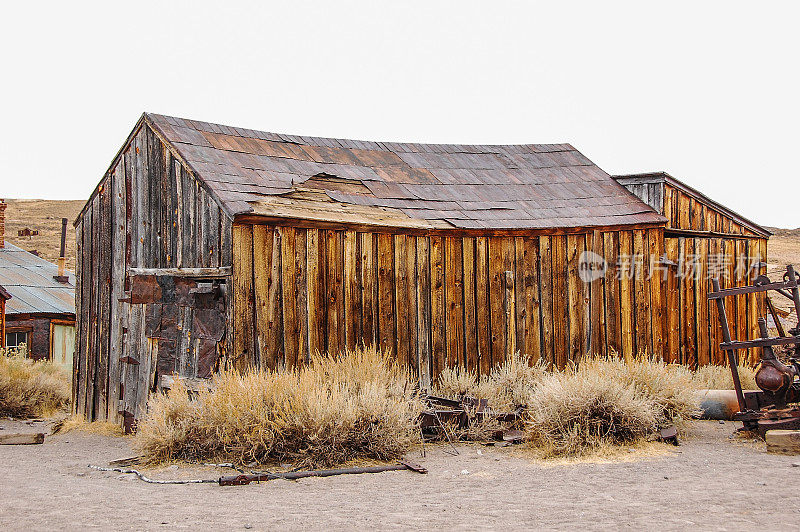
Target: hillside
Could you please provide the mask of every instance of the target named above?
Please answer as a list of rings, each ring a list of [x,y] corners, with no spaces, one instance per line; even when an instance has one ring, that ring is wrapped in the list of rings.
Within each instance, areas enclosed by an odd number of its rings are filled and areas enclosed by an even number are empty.
[[[67,268],[74,272],[76,248],[74,228],[72,224],[80,212],[86,201],[79,200],[4,199],[8,206],[6,210],[6,223],[5,234],[6,240],[28,251],[36,251],[42,258],[55,263],[58,259],[60,248],[61,218],[67,218],[69,222],[67,228]],[[39,231],[39,235],[30,237],[18,237],[18,231],[26,228]]]

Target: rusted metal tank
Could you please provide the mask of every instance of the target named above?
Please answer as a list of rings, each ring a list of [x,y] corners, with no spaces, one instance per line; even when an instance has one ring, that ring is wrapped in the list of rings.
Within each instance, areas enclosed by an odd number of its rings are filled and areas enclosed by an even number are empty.
[[[734,415],[739,411],[739,407],[736,392],[733,390],[700,390],[698,393],[700,401],[700,407],[703,419],[722,420],[732,420]]]

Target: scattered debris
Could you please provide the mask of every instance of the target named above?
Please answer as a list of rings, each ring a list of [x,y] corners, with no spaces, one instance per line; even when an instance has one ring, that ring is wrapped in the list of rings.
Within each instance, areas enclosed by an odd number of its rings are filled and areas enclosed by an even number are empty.
[[[109,466],[126,467],[126,466],[135,465],[141,463],[142,456],[136,456],[134,457],[125,458],[121,459],[113,460],[109,462]]]
[[[679,446],[678,434],[677,430],[675,426],[671,426],[661,429],[660,434],[660,441],[671,444],[675,446]]]
[[[420,425],[424,434],[438,434],[440,430],[444,431],[445,435],[449,439],[444,423],[450,423],[461,429],[466,429],[473,423],[491,419],[504,423],[512,423],[521,420],[523,411],[519,409],[513,412],[498,412],[490,408],[486,399],[464,396],[457,400],[431,395],[423,396],[428,408],[420,414]],[[521,441],[523,435],[522,431],[498,431],[497,439],[502,440],[506,437],[510,437],[509,441]]]
[[[39,235],[39,231],[37,230],[33,230],[29,228],[25,228],[20,230],[18,230],[18,236],[21,237],[28,237],[29,239],[34,236],[38,236]]]
[[[112,467],[105,467],[90,465],[88,467],[99,471],[110,472],[117,472],[125,474],[134,474],[141,480],[147,483],[158,484],[186,484],[209,483],[214,483],[218,480],[212,479],[197,479],[175,480],[160,480],[150,479],[140,472],[133,469],[127,469]]]

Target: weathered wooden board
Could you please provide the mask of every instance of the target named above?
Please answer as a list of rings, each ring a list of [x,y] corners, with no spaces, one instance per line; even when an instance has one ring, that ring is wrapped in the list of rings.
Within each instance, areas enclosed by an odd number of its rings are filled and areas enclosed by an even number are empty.
[[[772,454],[793,455],[800,455],[800,431],[796,430],[768,430],[765,436],[767,447],[767,452]]]
[[[490,304],[488,238],[479,236],[476,240],[475,254],[476,296],[476,321],[479,365],[478,369],[481,374],[488,374],[492,368],[491,347],[492,340],[491,331]]]
[[[462,242],[463,299],[464,303],[464,357],[466,367],[474,370],[479,367],[479,346],[476,309],[477,302],[476,293],[476,271],[475,238],[465,237]]]
[[[0,445],[19,445],[42,444],[45,438],[45,433],[0,433]]]
[[[434,235],[430,240],[430,264],[431,334],[431,371],[434,379],[446,367],[445,360],[446,341],[445,320],[445,300],[444,247],[443,238]]]
[[[378,300],[379,346],[384,352],[395,355],[396,341],[395,288],[394,241],[393,236],[389,234],[377,234],[378,282]]]
[[[553,347],[553,334],[554,330],[553,319],[553,293],[551,236],[541,235],[539,239],[540,284],[541,337],[542,339],[541,348],[541,357],[549,364],[555,363]]]
[[[621,353],[627,359],[635,354],[635,319],[637,315],[635,306],[634,277],[636,273],[636,264],[633,252],[633,233],[629,231],[624,231],[619,234],[620,288],[620,318],[621,340]]]

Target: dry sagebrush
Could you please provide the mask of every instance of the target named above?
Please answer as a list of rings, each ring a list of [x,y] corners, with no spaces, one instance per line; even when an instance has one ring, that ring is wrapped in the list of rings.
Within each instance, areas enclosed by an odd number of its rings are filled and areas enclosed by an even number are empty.
[[[47,361],[35,361],[24,358],[24,352],[14,352],[10,350],[0,350],[0,415],[24,418],[49,415],[69,405],[71,384],[67,372]]]
[[[633,389],[636,394],[651,402],[660,424],[680,422],[699,413],[699,406],[695,392],[696,388],[692,371],[684,366],[673,364],[668,364],[657,358],[642,355],[626,361],[616,357],[605,358],[601,357],[590,357],[582,362],[579,371],[584,373],[593,374],[600,378],[619,382]]]
[[[509,358],[487,375],[479,378],[474,373],[459,367],[447,369],[440,375],[435,393],[452,398],[468,395],[488,399],[491,409],[508,411],[523,407],[528,440],[546,456],[564,455],[571,456],[583,454],[607,445],[633,443],[655,431],[661,425],[680,424],[698,412],[695,381],[692,371],[682,366],[666,364],[659,359],[643,356],[626,361],[617,357],[588,357],[564,371],[549,371],[543,362],[532,364],[529,358],[518,354]],[[487,439],[498,426],[475,422],[462,430],[452,432],[465,439]]]
[[[658,427],[671,423],[680,424],[699,412],[692,371],[682,366],[667,364],[659,359],[643,356],[627,360],[613,357],[590,357],[563,372],[553,374],[540,381],[529,404],[526,423],[528,438],[546,456],[578,456],[611,445],[635,443],[655,431]]]
[[[527,414],[526,425],[527,440],[544,456],[577,456],[609,444],[617,445],[636,442],[656,429],[658,421],[652,402],[622,382],[608,379],[594,371],[569,371],[550,374],[541,381],[532,397]]]
[[[712,365],[700,366],[695,372],[694,375],[695,386],[700,389],[722,389],[729,390],[734,388],[731,371],[728,366]],[[738,365],[738,371],[742,389],[747,390],[758,390],[755,380],[755,368],[748,365]]]
[[[417,419],[422,406],[407,374],[382,353],[372,348],[345,352],[341,357],[315,356],[309,365],[292,371],[253,371],[243,374],[223,373],[215,377],[213,390],[200,392],[193,401],[179,384],[167,394],[154,400],[147,417],[139,426],[137,445],[150,461],[225,459],[239,463],[289,461],[301,466],[328,467],[356,459],[390,460],[401,457],[419,437]]]
[[[435,394],[450,398],[456,399],[466,395],[486,399],[490,407],[497,411],[511,411],[527,405],[537,384],[547,373],[547,365],[541,361],[534,362],[528,357],[517,353],[505,359],[500,365],[494,367],[489,375],[478,377],[476,373],[459,366],[443,370],[434,389]]]

